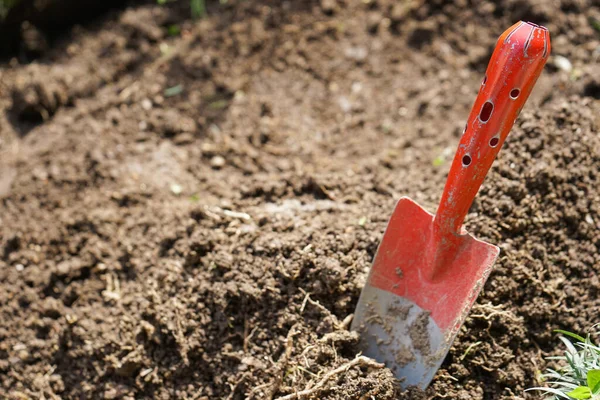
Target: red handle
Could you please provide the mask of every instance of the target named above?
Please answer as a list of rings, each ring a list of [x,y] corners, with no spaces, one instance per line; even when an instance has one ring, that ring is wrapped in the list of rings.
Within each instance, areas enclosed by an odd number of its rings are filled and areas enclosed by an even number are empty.
[[[435,230],[443,236],[461,234],[460,230],[465,217],[487,173],[531,92],[548,58],[550,51],[550,37],[547,28],[521,21],[508,29],[499,38],[489,64],[478,95],[470,114],[450,170],[435,220]]]

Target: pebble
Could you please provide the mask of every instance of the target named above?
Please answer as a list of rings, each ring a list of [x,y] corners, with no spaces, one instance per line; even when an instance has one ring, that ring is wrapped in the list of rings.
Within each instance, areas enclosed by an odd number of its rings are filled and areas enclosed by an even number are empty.
[[[182,193],[183,189],[181,185],[174,183],[173,182],[170,187],[171,192],[176,195],[180,195]]]
[[[211,160],[211,166],[214,168],[222,168],[225,164],[225,160],[223,157],[219,156],[214,156]]]
[[[142,108],[147,111],[151,110],[153,106],[151,100],[146,98],[142,100],[141,103]]]
[[[368,54],[367,48],[358,46],[353,46],[345,49],[345,56],[349,59],[359,62],[363,61],[367,58]]]
[[[324,12],[328,14],[332,14],[335,12],[337,5],[335,0],[321,0],[321,7],[323,11]]]
[[[594,221],[590,214],[586,214],[585,216],[585,220],[588,224],[593,225],[594,225]]]
[[[352,104],[347,97],[343,96],[340,96],[338,100],[338,103],[340,107],[344,113],[349,113],[352,109]]]
[[[173,142],[178,145],[183,145],[192,143],[195,139],[193,135],[190,133],[183,133],[178,135],[174,138]]]
[[[563,56],[558,55],[553,58],[553,63],[555,67],[568,73],[572,71],[573,67],[572,64],[567,58]]]
[[[376,12],[373,12],[368,15],[367,22],[367,30],[371,33],[376,33],[378,30],[381,23],[383,19],[383,17],[381,14]]]
[[[397,3],[391,8],[390,19],[394,22],[399,22],[405,19],[407,16],[410,10],[404,3]]]

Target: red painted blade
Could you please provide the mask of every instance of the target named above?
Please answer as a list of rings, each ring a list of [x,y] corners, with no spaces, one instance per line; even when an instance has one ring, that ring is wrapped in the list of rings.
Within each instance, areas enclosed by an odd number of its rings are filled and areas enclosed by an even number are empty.
[[[387,364],[395,373],[404,387],[415,385],[424,388],[428,385],[444,358],[465,318],[484,284],[499,253],[497,246],[480,241],[465,232],[461,226],[477,192],[545,65],[550,51],[550,38],[547,29],[531,23],[519,22],[510,28],[499,38],[453,161],[436,216],[432,215],[408,198],[401,198],[392,215],[357,306],[352,328],[360,331],[364,354]]]

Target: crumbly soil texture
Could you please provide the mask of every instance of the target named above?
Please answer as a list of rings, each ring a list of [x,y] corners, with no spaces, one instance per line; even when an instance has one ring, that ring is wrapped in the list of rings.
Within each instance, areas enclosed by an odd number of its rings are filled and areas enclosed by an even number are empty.
[[[560,351],[553,328],[583,332],[598,321],[600,282],[600,65],[600,8],[595,0],[432,0],[208,1],[205,17],[193,20],[186,0],[132,2],[51,37],[33,24],[23,24],[21,49],[0,65],[0,393],[3,399],[534,399],[537,395],[524,389],[542,384],[537,375],[548,365],[545,358]],[[553,40],[553,55],[468,214],[465,225],[472,234],[502,248],[495,268],[429,389],[402,391],[390,370],[360,355],[358,335],[349,330],[352,314],[393,206],[404,195],[435,212],[456,145],[498,35],[521,18],[548,26]]]

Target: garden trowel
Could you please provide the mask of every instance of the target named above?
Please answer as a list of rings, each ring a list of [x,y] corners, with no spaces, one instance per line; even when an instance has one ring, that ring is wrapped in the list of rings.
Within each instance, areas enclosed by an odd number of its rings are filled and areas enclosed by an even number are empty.
[[[404,388],[410,386],[427,387],[444,359],[450,347],[486,280],[499,253],[499,247],[479,240],[464,231],[462,224],[477,192],[546,63],[551,48],[548,29],[529,22],[518,22],[502,34],[499,38],[458,146],[436,214],[431,214],[406,196],[399,200],[388,224],[357,306],[351,329],[359,331],[364,355],[385,363],[394,373]]]

